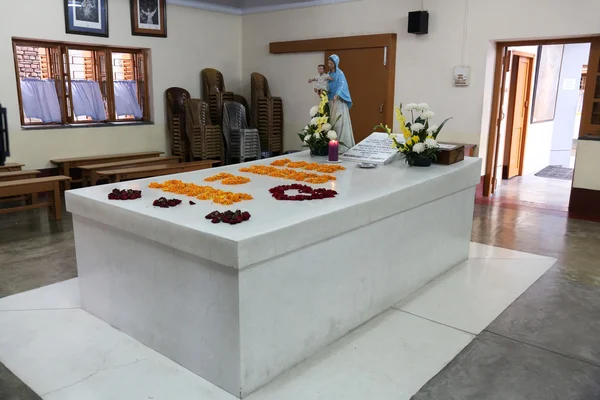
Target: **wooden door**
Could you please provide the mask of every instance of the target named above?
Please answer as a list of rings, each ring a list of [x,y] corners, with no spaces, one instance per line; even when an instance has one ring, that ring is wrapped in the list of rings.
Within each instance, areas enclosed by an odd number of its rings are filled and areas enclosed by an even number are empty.
[[[327,64],[328,57],[333,54],[337,54],[340,58],[339,68],[343,71],[347,79],[353,103],[350,113],[355,141],[358,143],[373,132],[373,127],[385,121],[384,111],[386,107],[385,101],[386,97],[387,72],[386,63],[387,51],[385,47],[373,48],[325,51],[325,64]]]
[[[526,132],[529,112],[529,99],[531,91],[531,84],[533,61],[533,55],[517,54],[514,52],[512,62],[512,72],[510,81],[509,98],[507,121],[507,126],[504,156],[504,163],[503,178],[509,179],[515,176],[522,175]]]
[[[587,134],[600,135],[600,38],[597,38],[591,42],[590,53],[586,77],[579,136],[583,136]]]

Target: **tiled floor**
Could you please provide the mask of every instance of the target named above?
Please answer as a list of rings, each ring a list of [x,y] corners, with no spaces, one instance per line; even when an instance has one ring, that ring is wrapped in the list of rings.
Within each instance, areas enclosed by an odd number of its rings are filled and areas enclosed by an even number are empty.
[[[558,262],[492,322],[493,318],[545,270],[541,258],[475,245],[470,262],[454,270],[411,299],[365,325],[255,394],[250,399],[400,399],[407,398],[448,362],[446,366],[415,395],[414,399],[600,399],[600,361],[598,339],[600,332],[600,224],[533,212],[477,205],[474,218],[473,240],[505,248],[557,258]],[[21,295],[0,300],[0,360],[14,371],[23,382],[0,364],[0,400],[37,400],[25,383],[50,400],[124,399],[206,399],[227,400],[231,397],[91,316],[77,309],[76,280],[35,291],[36,296]],[[76,274],[71,224],[68,215],[62,223],[48,223],[43,213],[32,212],[0,217],[0,297],[73,278]],[[506,268],[498,259],[509,261],[515,268]],[[66,358],[77,361],[60,365]],[[3,344],[15,350],[5,352]],[[121,397],[111,397],[111,393],[121,393]]]

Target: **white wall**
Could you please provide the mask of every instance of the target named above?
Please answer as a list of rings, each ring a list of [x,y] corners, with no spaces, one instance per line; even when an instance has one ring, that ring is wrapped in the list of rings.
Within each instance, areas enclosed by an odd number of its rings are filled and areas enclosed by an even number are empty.
[[[0,101],[8,110],[11,152],[9,161],[25,163],[27,168],[38,168],[51,167],[47,160],[54,158],[152,150],[170,150],[167,140],[165,120],[164,91],[170,86],[179,86],[187,89],[194,98],[200,96],[200,70],[207,67],[217,68],[223,73],[229,90],[239,91],[241,84],[241,17],[169,5],[167,11],[168,39],[131,36],[129,0],[109,0],[109,38],[65,34],[63,0],[18,0],[3,7],[0,31]],[[11,37],[18,37],[148,48],[152,49],[152,99],[155,125],[136,126],[25,131],[21,129],[19,116]]]
[[[600,168],[600,163],[598,160],[598,154],[600,154],[600,141],[579,140],[577,144],[577,155],[574,173],[573,187],[600,191],[600,176],[598,172]]]
[[[485,69],[493,64],[494,48],[489,41],[595,34],[600,26],[597,17],[600,13],[600,2],[593,0],[566,1],[562,0],[503,0],[471,0],[468,22],[468,50],[465,63],[471,67],[471,82],[468,88],[456,88],[452,86],[452,68],[461,63],[464,9],[465,0],[425,0],[425,7],[430,13],[429,34],[418,36],[406,33],[407,12],[421,8],[421,0],[364,0],[358,2],[243,16],[243,77],[256,70],[266,75],[274,95],[283,96],[285,116],[285,148],[298,148],[301,144],[293,134],[304,126],[308,117],[307,108],[313,102],[311,89],[303,82],[314,73],[314,67],[322,58],[320,54],[270,55],[268,51],[269,42],[380,33],[398,33],[395,103],[414,101],[427,101],[440,117],[453,116],[441,136],[443,140],[480,144],[480,149],[487,146],[487,132],[491,96],[484,94],[484,89],[491,89],[493,74]],[[245,91],[249,92],[249,83],[245,81]]]
[[[579,85],[581,76],[582,66],[588,63],[590,47],[590,43],[583,43],[581,44],[571,44],[565,45],[562,62],[554,123],[550,159],[550,165],[558,165],[569,166],[574,133],[576,125],[576,114],[579,97]],[[574,82],[574,86],[570,88],[564,84],[568,81]]]

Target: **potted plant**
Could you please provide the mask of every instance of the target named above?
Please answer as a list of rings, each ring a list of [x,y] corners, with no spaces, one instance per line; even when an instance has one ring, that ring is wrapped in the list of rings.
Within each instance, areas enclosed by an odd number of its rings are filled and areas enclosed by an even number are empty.
[[[302,142],[304,147],[309,147],[311,156],[327,156],[328,152],[328,145],[330,140],[337,140],[337,133],[332,129],[337,121],[330,123],[330,111],[327,93],[324,90],[321,95],[321,100],[320,104],[311,108],[310,113],[311,118],[310,122],[298,135]],[[341,146],[345,144],[340,142]]]
[[[375,128],[382,128],[390,137],[393,141],[393,145],[399,152],[403,154],[406,162],[411,166],[416,166],[429,167],[437,158],[437,154],[440,150],[437,140],[437,136],[445,124],[451,117],[443,121],[439,126],[431,124],[431,120],[435,114],[426,103],[410,103],[403,108],[407,113],[410,112],[411,120],[408,121],[402,110],[402,104],[396,108],[396,118],[399,124],[402,135],[393,134],[387,125],[380,124]]]

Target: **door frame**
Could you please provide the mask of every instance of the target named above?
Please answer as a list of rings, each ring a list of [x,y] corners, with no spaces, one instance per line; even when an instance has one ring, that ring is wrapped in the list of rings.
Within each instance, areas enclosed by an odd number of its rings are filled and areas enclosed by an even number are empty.
[[[500,41],[496,42],[496,57],[492,101],[488,134],[488,139],[486,165],[484,177],[483,196],[488,197],[494,193],[497,180],[496,174],[496,169],[498,154],[498,147],[500,131],[501,113],[501,108],[503,96],[504,76],[505,78],[504,70],[507,66],[507,51],[508,47],[539,45],[586,43],[599,39],[600,35],[588,35],[579,37],[548,39],[528,40]]]
[[[385,57],[386,77],[385,97],[382,118],[382,124],[392,126],[394,119],[394,104],[397,42],[397,34],[393,33],[386,34],[364,35],[357,36],[335,37],[293,41],[273,42],[269,43],[269,50],[271,54],[283,54],[317,52],[372,48],[385,48],[386,53]]]
[[[510,64],[511,76],[508,94],[508,102],[506,120],[505,145],[504,151],[506,152],[509,141],[508,132],[512,140],[513,125],[514,127],[516,93],[518,80],[518,62],[521,57],[531,59],[531,63],[527,72],[528,78],[525,90],[527,94],[526,110],[524,124],[521,133],[522,138],[519,153],[520,162],[518,175],[521,176],[523,173],[523,167],[527,135],[527,131],[529,124],[529,115],[532,91],[533,67],[536,54],[513,50],[509,51],[511,59]],[[503,174],[502,179],[505,179],[504,176],[508,176],[508,170],[510,166],[510,151],[509,154],[509,166],[503,165]]]

